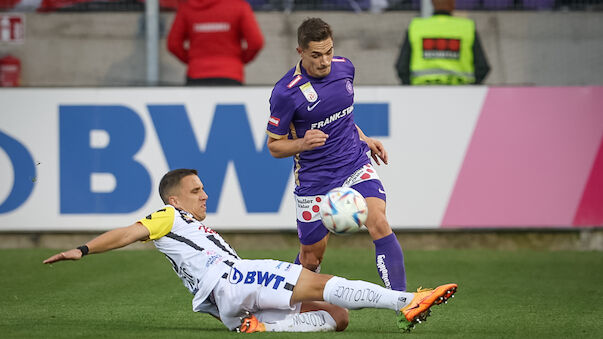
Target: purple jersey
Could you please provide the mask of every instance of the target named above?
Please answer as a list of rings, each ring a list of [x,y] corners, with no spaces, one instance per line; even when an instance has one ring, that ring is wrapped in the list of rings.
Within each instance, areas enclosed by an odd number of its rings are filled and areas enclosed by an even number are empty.
[[[277,139],[287,138],[292,139],[303,138],[308,129],[319,129],[328,135],[325,145],[311,150],[294,155],[294,171],[296,183],[295,194],[302,196],[307,195],[324,194],[330,189],[341,185],[357,169],[370,162],[367,153],[369,149],[366,143],[360,140],[353,118],[353,107],[354,97],[353,84],[355,69],[350,61],[341,57],[333,57],[329,74],[323,78],[312,78],[301,66],[301,61],[276,83],[270,99],[270,107],[271,115],[268,122],[267,133],[270,137]]]

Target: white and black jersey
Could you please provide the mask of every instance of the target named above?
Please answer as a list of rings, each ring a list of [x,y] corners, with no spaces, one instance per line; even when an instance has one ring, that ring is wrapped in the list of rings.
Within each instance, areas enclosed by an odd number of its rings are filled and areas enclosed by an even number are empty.
[[[138,221],[150,231],[150,239],[154,241],[156,248],[164,254],[171,263],[174,270],[181,279],[188,290],[194,295],[193,302],[193,310],[198,312],[217,313],[212,304],[206,300],[220,279],[230,271],[232,265],[240,259],[235,250],[230,247],[217,232],[194,218],[190,213],[178,209],[170,205],[166,205],[161,209]]]

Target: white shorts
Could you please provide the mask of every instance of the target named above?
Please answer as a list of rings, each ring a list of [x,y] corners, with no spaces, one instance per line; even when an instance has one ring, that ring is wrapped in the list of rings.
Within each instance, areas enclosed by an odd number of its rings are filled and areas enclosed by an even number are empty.
[[[262,322],[267,322],[280,320],[290,314],[299,313],[302,303],[291,305],[290,301],[293,289],[302,271],[303,266],[275,260],[242,260],[235,263],[228,274],[221,279],[213,290],[213,296],[219,312],[221,320],[231,331],[240,325],[240,318],[247,311],[253,314]]]

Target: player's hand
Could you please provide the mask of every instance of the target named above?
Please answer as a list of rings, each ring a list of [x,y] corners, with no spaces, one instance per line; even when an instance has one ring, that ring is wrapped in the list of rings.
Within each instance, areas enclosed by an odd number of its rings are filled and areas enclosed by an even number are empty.
[[[371,151],[371,156],[377,165],[381,164],[379,158],[384,164],[388,165],[388,155],[386,150],[381,141],[371,138],[367,137],[365,141],[366,141]]]
[[[82,252],[78,249],[73,249],[68,251],[59,253],[52,256],[43,261],[44,264],[49,264],[60,261],[67,260],[77,260],[81,259],[82,255]]]
[[[312,150],[317,147],[323,146],[326,142],[328,135],[322,131],[317,129],[312,129],[305,132],[302,144],[302,151]]]

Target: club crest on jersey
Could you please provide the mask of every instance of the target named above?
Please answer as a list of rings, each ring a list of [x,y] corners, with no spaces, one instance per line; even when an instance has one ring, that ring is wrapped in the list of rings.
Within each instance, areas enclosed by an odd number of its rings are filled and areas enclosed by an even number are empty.
[[[314,102],[318,99],[318,95],[314,88],[312,86],[310,82],[307,82],[299,87],[307,101],[310,102]]]
[[[351,81],[350,80],[346,80],[346,89],[349,94],[353,94],[353,86]]]

